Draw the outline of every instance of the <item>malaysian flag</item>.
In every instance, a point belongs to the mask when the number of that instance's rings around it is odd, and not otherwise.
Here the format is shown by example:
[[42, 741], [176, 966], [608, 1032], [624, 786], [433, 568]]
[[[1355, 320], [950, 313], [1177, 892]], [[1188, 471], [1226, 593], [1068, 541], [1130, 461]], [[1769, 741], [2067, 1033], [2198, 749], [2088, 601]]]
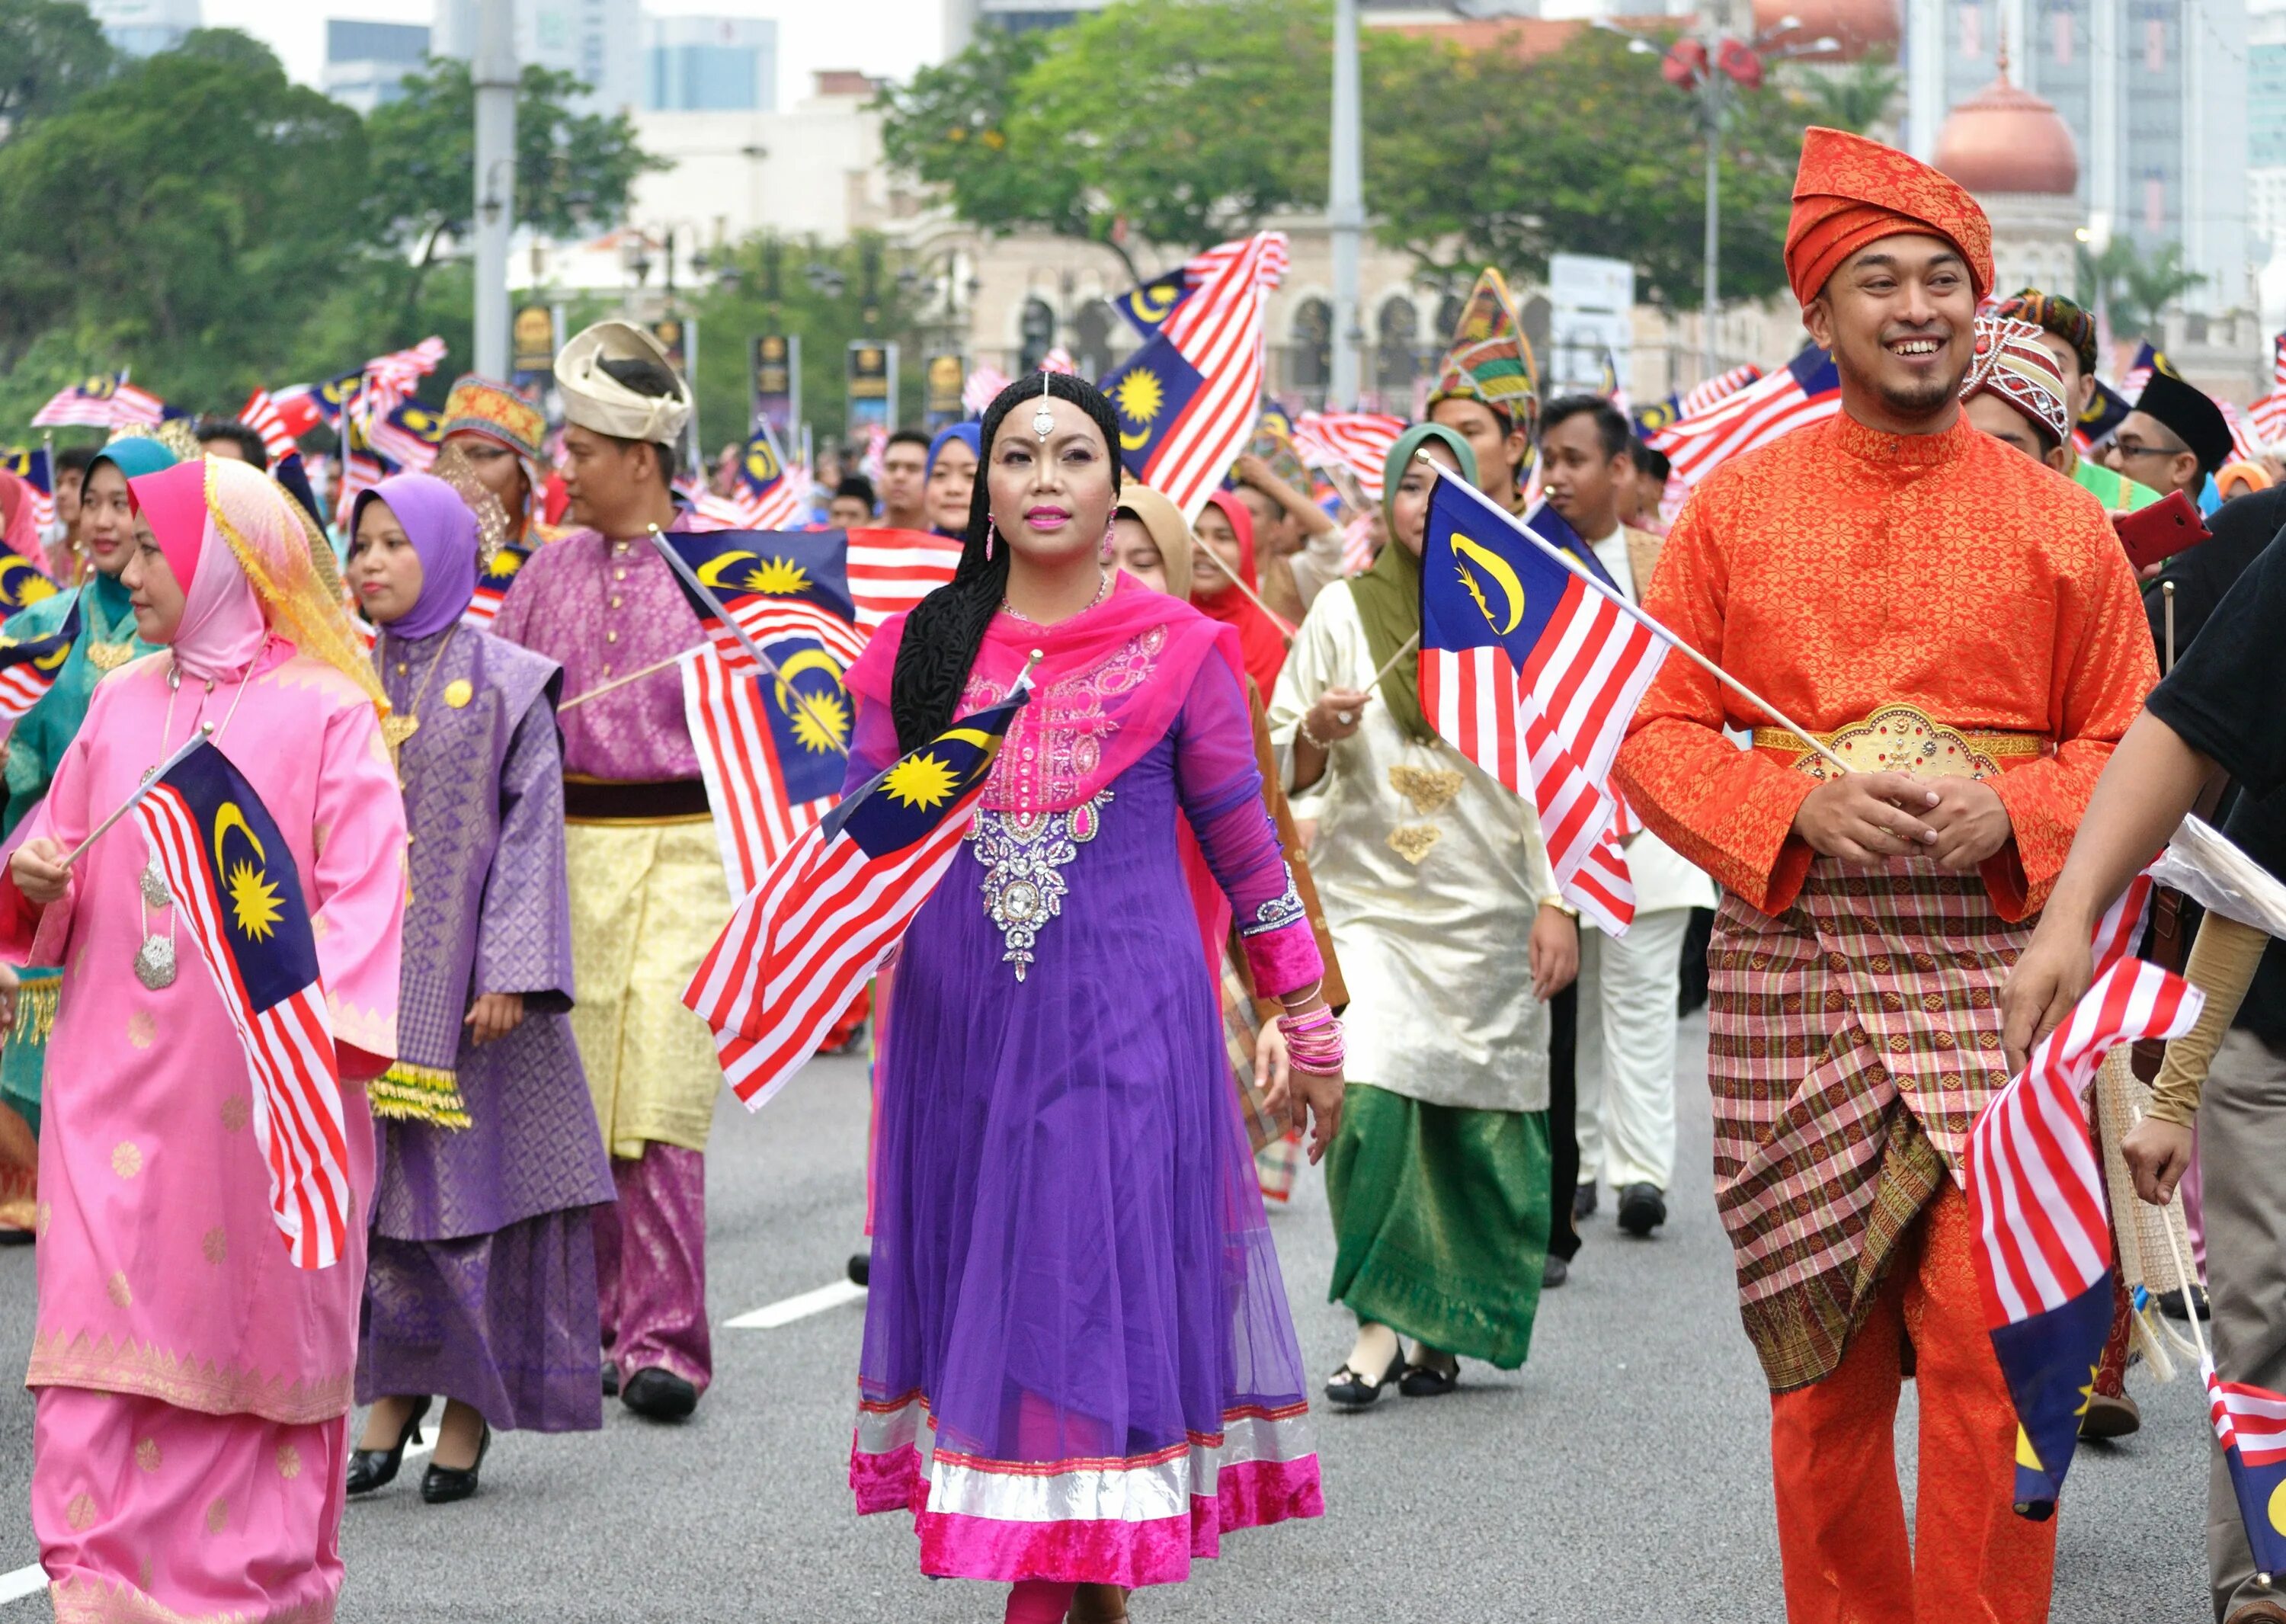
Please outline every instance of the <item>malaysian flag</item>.
[[1187, 518], [1194, 517], [1253, 434], [1262, 391], [1265, 301], [1288, 268], [1288, 243], [1283, 233], [1267, 232], [1211, 249], [1188, 263], [1182, 271], [1187, 291], [1143, 345], [1103, 378], [1100, 385], [1119, 413], [1122, 458], [1132, 477], [1167, 495]]
[[1632, 887], [1612, 831], [1617, 809], [1609, 784], [1611, 765], [1640, 698], [1657, 674], [1671, 641], [1633, 613], [1584, 542], [1544, 503], [1518, 521], [1460, 478], [1440, 477], [1431, 500], [1423, 556], [1423, 627], [1418, 675], [1424, 712], [1439, 734], [1503, 784], [1534, 801], [1554, 876], [1568, 898], [1612, 934], [1625, 932], [1634, 911]]
[[1060, 343], [1051, 348], [1041, 359], [1037, 369], [1044, 373], [1076, 375], [1078, 368], [1076, 360], [1067, 347]]
[[1376, 556], [1374, 536], [1376, 514], [1368, 511], [1356, 515], [1343, 530], [1342, 572], [1344, 576], [1358, 574], [1371, 567]]
[[683, 1001], [712, 1027], [726, 1081], [750, 1109], [759, 1108], [812, 1055], [858, 988], [885, 960], [955, 858], [1010, 723], [1030, 695], [1021, 678], [1006, 700], [957, 721], [934, 740], [902, 757], [794, 841], [742, 903], [689, 985]]
[[690, 572], [676, 572], [679, 582], [714, 646], [733, 668], [752, 671], [756, 666], [722, 618], [726, 613], [753, 643], [764, 648], [787, 635], [815, 640], [844, 667], [856, 659], [867, 640], [858, 626], [849, 587], [845, 532], [716, 531], [663, 532], [663, 544]]
[[989, 364], [981, 364], [968, 374], [962, 392], [963, 407], [972, 418], [980, 418], [991, 403], [1013, 381], [1007, 374]]
[[79, 426], [112, 429], [130, 425], [155, 426], [173, 414], [157, 397], [129, 382], [127, 371], [110, 375], [95, 374], [51, 397], [31, 421], [33, 427]]
[[712, 647], [695, 650], [682, 662], [686, 721], [696, 749], [733, 898], [747, 896], [794, 839], [816, 824], [834, 804], [845, 777], [853, 713], [841, 668], [814, 638], [782, 638], [764, 647], [778, 671], [774, 678], [742, 660], [735, 669]]
[[81, 607], [75, 599], [57, 631], [20, 641], [0, 635], [0, 725], [13, 725], [51, 690], [68, 656], [81, 627]]
[[530, 557], [530, 548], [509, 542], [500, 547], [488, 563], [482, 564], [473, 595], [461, 618], [464, 623], [480, 629], [486, 628], [496, 618], [505, 596], [516, 576]]
[[911, 610], [929, 592], [951, 581], [964, 548], [961, 540], [926, 532], [889, 528], [855, 528], [847, 531], [846, 575], [859, 627], [870, 635], [889, 616]]
[[406, 400], [397, 405], [367, 428], [367, 437], [374, 451], [400, 469], [426, 473], [437, 460], [443, 436], [443, 419], [437, 414], [414, 401]]
[[801, 480], [786, 465], [767, 422], [749, 438], [737, 461], [732, 501], [739, 512], [737, 528], [756, 531], [780, 531], [796, 528], [803, 516]]
[[336, 1054], [310, 914], [288, 844], [256, 792], [211, 742], [201, 742], [157, 779], [134, 808], [185, 926], [209, 970], [241, 1040], [253, 1083], [253, 1126], [269, 1179], [270, 1207], [296, 1267], [322, 1270], [343, 1257], [351, 1204], [347, 1132]]
[[2101, 380], [2094, 380], [2089, 403], [2082, 411], [2074, 428], [2075, 444], [2084, 455], [2110, 438], [2132, 407], [2128, 400]]
[[[2067, 1018], [2033, 1049], [2026, 1068], [1995, 1094], [1972, 1129], [1965, 1177], [1985, 1321], [2019, 1419], [2014, 1497], [2017, 1512], [2038, 1521], [2052, 1516], [2112, 1319], [2111, 1244], [2103, 1178], [2081, 1100], [2106, 1052], [2123, 1043], [2179, 1035], [2195, 1021], [2203, 998], [2197, 989], [2158, 966], [2117, 954]], [[2120, 909], [2098, 940], [2117, 942], [2126, 910]]]
[[24, 484], [30, 495], [34, 522], [43, 532], [55, 523], [56, 516], [52, 490], [53, 483], [51, 451], [44, 446], [38, 448], [9, 447], [0, 450], [0, 468], [16, 475]]
[[878, 488], [886, 477], [885, 459], [889, 431], [886, 424], [875, 423], [867, 427], [863, 451], [859, 459], [856, 470]]
[[1320, 413], [1305, 411], [1293, 426], [1291, 440], [1295, 453], [1305, 467], [1315, 469], [1343, 468], [1355, 479], [1362, 493], [1377, 507], [1383, 500], [1383, 475], [1389, 454], [1407, 425], [1402, 418], [1375, 413]]
[[1126, 317], [1146, 341], [1155, 335], [1173, 311], [1195, 289], [1186, 267], [1178, 267], [1132, 289], [1115, 302], [1121, 313]]
[[2268, 392], [2251, 406], [2248, 412], [2260, 441], [2266, 446], [2277, 446], [2286, 443], [2286, 332], [2274, 337], [2274, 361], [2272, 382]]
[[2201, 1369], [2209, 1400], [2211, 1423], [2221, 1447], [2258, 1573], [2265, 1585], [2286, 1568], [2286, 1524], [2273, 1508], [2286, 1509], [2286, 1396], [2252, 1384], [2221, 1382], [2209, 1355], [2202, 1352]]
[[2246, 410], [2226, 399], [2215, 398], [2214, 402], [2228, 426], [2233, 440], [2233, 461], [2255, 461], [2264, 453], [2264, 437]]
[[252, 430], [260, 437], [267, 454], [274, 463], [298, 453], [297, 438], [288, 428], [278, 403], [267, 390], [256, 387], [250, 394], [238, 415], [239, 421]]
[[2164, 354], [2147, 340], [2142, 342], [2131, 366], [2122, 379], [2119, 391], [2130, 404], [2138, 400], [2155, 372], [2174, 373], [2175, 369]]
[[1752, 364], [1741, 364], [1703, 382], [1686, 392], [1674, 393], [1631, 412], [1630, 416], [1636, 436], [1646, 443], [1683, 417], [1698, 415], [1763, 376], [1761, 367]]
[[1753, 451], [1798, 428], [1832, 416], [1840, 409], [1840, 376], [1830, 354], [1813, 345], [1800, 352], [1785, 367], [1739, 389], [1702, 412], [1680, 416], [1648, 442], [1670, 458], [1674, 477], [1694, 487], [1723, 461]]
[[[0, 619], [55, 595], [59, 588], [38, 564], [20, 554], [0, 552]], [[4, 659], [5, 650], [0, 650], [0, 659]]]

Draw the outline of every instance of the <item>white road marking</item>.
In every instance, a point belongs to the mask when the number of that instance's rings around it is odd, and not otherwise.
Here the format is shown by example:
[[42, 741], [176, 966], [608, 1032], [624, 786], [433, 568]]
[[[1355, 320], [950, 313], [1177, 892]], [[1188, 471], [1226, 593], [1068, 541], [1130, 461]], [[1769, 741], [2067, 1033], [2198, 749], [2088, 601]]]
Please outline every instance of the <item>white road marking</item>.
[[725, 1328], [775, 1328], [865, 1297], [866, 1289], [844, 1279], [725, 1320]]

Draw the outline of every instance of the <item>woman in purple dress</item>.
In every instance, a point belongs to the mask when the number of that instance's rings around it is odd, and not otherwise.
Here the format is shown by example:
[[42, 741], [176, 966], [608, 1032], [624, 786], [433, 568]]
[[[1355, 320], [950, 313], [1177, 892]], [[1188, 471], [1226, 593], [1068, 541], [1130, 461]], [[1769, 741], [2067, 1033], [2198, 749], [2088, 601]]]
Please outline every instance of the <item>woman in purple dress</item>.
[[380, 1149], [355, 1395], [372, 1408], [347, 1473], [351, 1494], [390, 1482], [435, 1394], [448, 1400], [422, 1497], [437, 1504], [473, 1495], [492, 1430], [592, 1431], [602, 1423], [594, 1348], [597, 1292], [590, 1208], [614, 1199], [611, 1174], [568, 1018], [573, 987], [565, 872], [561, 748], [554, 712], [562, 671], [554, 662], [462, 622], [478, 573], [478, 521], [452, 485], [422, 473], [391, 477], [357, 499], [347, 575], [367, 615], [382, 628], [374, 656], [394, 712], [383, 725], [396, 744], [410, 841], [397, 1062], [369, 1090]]
[[1316, 1116], [1313, 1156], [1330, 1137], [1340, 1099], [1339, 1029], [1320, 993], [1320, 960], [1264, 808], [1234, 638], [1194, 610], [1120, 577], [1108, 564], [1119, 476], [1116, 416], [1100, 393], [1072, 376], [1037, 374], [1003, 393], [987, 414], [964, 556], [954, 581], [882, 628], [848, 676], [858, 706], [850, 785], [1006, 692], [1037, 651], [1033, 694], [997, 759], [968, 847], [915, 918], [901, 950], [879, 1102], [875, 1236], [851, 1479], [860, 1512], [910, 1510], [926, 1573], [1010, 1582], [1007, 1620], [1123, 1619], [1125, 1589], [1183, 1580], [1226, 1530], [1320, 1514], [1318, 1462], [1307, 1436], [1306, 1381], [1223, 1052], [1218, 1009], [1178, 847], [1186, 821], [1238, 918], [1258, 987], [1282, 1000], [1297, 1094]]

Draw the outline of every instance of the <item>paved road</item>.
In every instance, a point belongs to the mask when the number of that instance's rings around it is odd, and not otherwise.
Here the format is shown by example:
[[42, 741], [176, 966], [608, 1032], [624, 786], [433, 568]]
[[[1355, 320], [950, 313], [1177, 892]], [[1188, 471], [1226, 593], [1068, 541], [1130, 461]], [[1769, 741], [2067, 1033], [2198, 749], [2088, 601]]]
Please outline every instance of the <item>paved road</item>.
[[[1548, 1298], [1531, 1361], [1516, 1374], [1469, 1365], [1461, 1391], [1441, 1401], [1389, 1399], [1362, 1415], [1317, 1417], [1329, 1515], [1313, 1524], [1239, 1534], [1188, 1584], [1139, 1597], [1137, 1620], [1385, 1624], [1391, 1620], [1699, 1620], [1763, 1624], [1781, 1618], [1766, 1449], [1767, 1404], [1733, 1306], [1729, 1265], [1708, 1194], [1700, 1025], [1687, 1028], [1682, 1181], [1675, 1220], [1655, 1242], [1631, 1242], [1600, 1216], [1568, 1287]], [[539, 1624], [634, 1619], [686, 1621], [997, 1620], [997, 1590], [919, 1578], [909, 1522], [851, 1514], [845, 1473], [862, 1310], [849, 1304], [772, 1330], [718, 1330], [716, 1385], [690, 1425], [661, 1430], [611, 1404], [602, 1436], [504, 1439], [486, 1464], [483, 1495], [457, 1508], [425, 1508], [407, 1477], [347, 1514], [344, 1624], [448, 1619]], [[710, 1160], [712, 1307], [718, 1321], [837, 1280], [861, 1226], [865, 1096], [857, 1062], [822, 1061], [757, 1117], [723, 1111]], [[2123, 1446], [2082, 1449], [2061, 1533], [2057, 1620], [2187, 1624], [2203, 1619], [2203, 1419], [2189, 1379], [2159, 1390], [2137, 1373], [2147, 1427]], [[1350, 1341], [1343, 1316], [1320, 1300], [1332, 1252], [1321, 1186], [1312, 1179], [1274, 1223], [1298, 1328], [1313, 1367], [1330, 1368]], [[0, 1572], [36, 1558], [26, 1516], [31, 1401], [15, 1389], [0, 1394]], [[21, 1360], [30, 1336], [32, 1271], [28, 1252], [0, 1251], [0, 1368]], [[45, 1617], [35, 1599], [0, 1607], [0, 1624]], [[1913, 1452], [1910, 1391], [1899, 1430], [1908, 1470]]]

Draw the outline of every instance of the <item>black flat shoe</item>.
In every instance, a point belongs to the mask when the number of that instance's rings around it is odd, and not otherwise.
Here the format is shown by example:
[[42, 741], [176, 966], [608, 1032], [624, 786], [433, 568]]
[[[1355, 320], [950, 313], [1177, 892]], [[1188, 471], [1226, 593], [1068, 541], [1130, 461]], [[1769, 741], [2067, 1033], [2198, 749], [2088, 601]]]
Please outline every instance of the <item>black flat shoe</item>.
[[697, 1388], [690, 1383], [660, 1368], [648, 1368], [637, 1371], [625, 1382], [620, 1399], [627, 1407], [656, 1422], [682, 1422], [694, 1412], [699, 1398]]
[[851, 1283], [863, 1287], [870, 1286], [870, 1252], [851, 1255], [847, 1262], [847, 1275]]
[[[2184, 1293], [2180, 1289], [2159, 1294], [2158, 1300], [2161, 1313], [2168, 1319], [2187, 1322], [2188, 1319]], [[2195, 1295], [2192, 1299], [2195, 1305], [2199, 1319], [2203, 1321], [2211, 1319], [2211, 1309], [2204, 1290], [2194, 1288]]]
[[1575, 1225], [1592, 1215], [1597, 1210], [1598, 1198], [1597, 1186], [1593, 1181], [1576, 1185], [1573, 1200], [1573, 1215]]
[[615, 1362], [606, 1356], [601, 1364], [601, 1389], [603, 1396], [609, 1398], [618, 1397], [620, 1391], [620, 1376]]
[[1620, 1192], [1617, 1218], [1620, 1226], [1627, 1233], [1637, 1238], [1648, 1238], [1652, 1231], [1667, 1221], [1667, 1213], [1662, 1193], [1658, 1187], [1648, 1183], [1630, 1184]]
[[406, 1419], [394, 1447], [384, 1450], [355, 1449], [351, 1453], [347, 1469], [346, 1491], [351, 1495], [365, 1494], [387, 1485], [398, 1475], [405, 1449], [409, 1445], [420, 1441], [420, 1425], [433, 1402], [430, 1397], [422, 1397]]
[[445, 1504], [471, 1498], [478, 1490], [480, 1469], [493, 1435], [486, 1422], [482, 1427], [477, 1460], [470, 1467], [464, 1469], [451, 1468], [431, 1463], [424, 1473], [421, 1486], [421, 1498], [428, 1504]]
[[1406, 1368], [1401, 1343], [1388, 1368], [1378, 1379], [1368, 1381], [1345, 1361], [1328, 1379], [1324, 1391], [1328, 1402], [1336, 1408], [1349, 1410], [1361, 1409], [1374, 1403], [1385, 1387], [1400, 1377]]
[[1441, 1364], [1407, 1364], [1399, 1384], [1399, 1390], [1404, 1397], [1441, 1396], [1451, 1393], [1458, 1386], [1459, 1368], [1457, 1358], [1448, 1355], [1449, 1366]]
[[1544, 1291], [1565, 1286], [1568, 1280], [1568, 1263], [1562, 1257], [1550, 1254], [1544, 1258], [1541, 1285]]

